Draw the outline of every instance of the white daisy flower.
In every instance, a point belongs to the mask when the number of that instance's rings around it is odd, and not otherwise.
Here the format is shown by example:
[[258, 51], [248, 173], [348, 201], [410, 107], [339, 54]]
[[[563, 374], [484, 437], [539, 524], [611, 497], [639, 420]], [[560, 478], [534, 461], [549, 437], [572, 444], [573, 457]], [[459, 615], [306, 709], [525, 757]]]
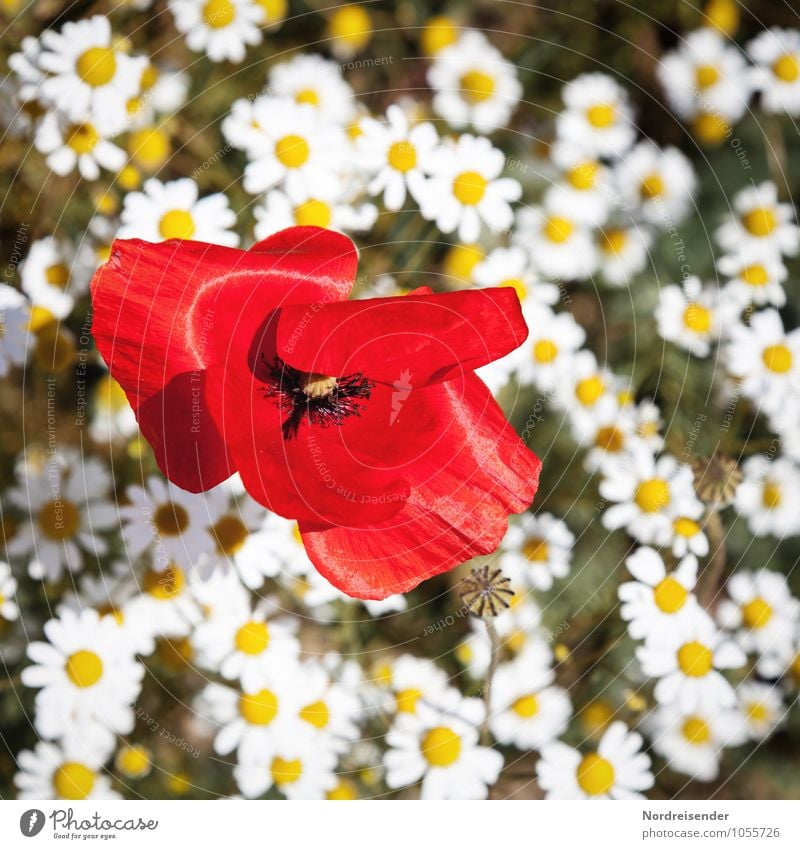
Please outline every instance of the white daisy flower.
[[729, 295], [744, 306], [752, 303], [758, 306], [768, 306], [783, 307], [786, 301], [786, 296], [782, 285], [789, 273], [779, 257], [752, 244], [719, 258], [716, 265], [720, 274], [730, 278], [723, 290], [724, 297]]
[[647, 718], [646, 724], [652, 739], [654, 751], [663, 757], [670, 768], [700, 781], [714, 781], [719, 774], [719, 761], [723, 750], [728, 747], [740, 745], [746, 737], [741, 717], [735, 709], [721, 709], [716, 706], [700, 707], [690, 712], [681, 711], [672, 706], [661, 706]]
[[690, 515], [685, 514], [676, 516], [673, 521], [671, 539], [661, 542], [666, 546], [670, 546], [674, 556], [681, 558], [688, 554], [692, 554], [698, 557], [705, 557], [709, 551], [709, 543], [703, 527], [700, 521], [702, 517], [702, 505], [698, 502]]
[[528, 207], [520, 209], [517, 215], [517, 225], [512, 239], [527, 250], [536, 269], [545, 277], [565, 280], [585, 279], [591, 276], [597, 265], [597, 253], [590, 228], [575, 215], [572, 208], [547, 206], [543, 207]]
[[760, 249], [763, 255], [794, 256], [800, 246], [800, 230], [795, 222], [791, 204], [778, 202], [777, 188], [773, 182], [764, 182], [741, 190], [733, 197], [733, 214], [715, 233], [718, 242], [725, 250], [733, 251], [752, 246]]
[[671, 342], [699, 357], [707, 357], [711, 351], [712, 346], [720, 341], [730, 310], [724, 308], [734, 306], [729, 303], [721, 303], [719, 290], [709, 287], [704, 288], [700, 280], [693, 275], [684, 280], [683, 287], [672, 285], [665, 286], [660, 292], [659, 302], [654, 314], [656, 319], [659, 335], [666, 340]]
[[694, 493], [692, 472], [689, 466], [680, 463], [670, 455], [655, 456], [638, 444], [630, 456], [623, 461], [608, 463], [603, 469], [603, 479], [600, 484], [600, 493], [603, 498], [615, 503], [604, 512], [601, 522], [609, 529], [625, 528], [628, 534], [645, 543], [663, 544], [671, 535], [673, 521], [676, 516], [691, 515], [696, 509], [697, 499]]
[[489, 787], [496, 782], [503, 766], [503, 757], [499, 752], [479, 745], [478, 730], [483, 714], [483, 705], [477, 699], [464, 699], [456, 690], [449, 690], [439, 710], [421, 702], [415, 713], [399, 713], [385, 739], [389, 748], [383, 760], [386, 771], [386, 783], [391, 788], [405, 787], [421, 781], [420, 798], [425, 799], [486, 799]]
[[698, 607], [693, 616], [681, 620], [667, 633], [652, 636], [644, 645], [635, 650], [645, 675], [658, 678], [654, 691], [655, 699], [663, 705], [675, 705], [678, 709], [688, 712], [702, 708], [709, 710], [734, 706], [736, 700], [734, 689], [719, 670], [742, 667], [746, 661], [746, 657], [740, 648], [721, 633], [707, 614]]
[[322, 664], [310, 661], [305, 663], [299, 672], [300, 698], [297, 704], [295, 716], [306, 730], [310, 728], [312, 733], [321, 745], [328, 745], [335, 751], [345, 753], [360, 736], [358, 724], [362, 708], [355, 689], [331, 681]]
[[273, 786], [290, 800], [310, 800], [325, 799], [327, 792], [336, 788], [337, 780], [334, 771], [336, 764], [336, 754], [327, 746], [322, 746], [312, 737], [304, 738], [299, 734], [276, 741], [275, 751], [267, 754], [257, 749], [249, 749], [232, 772], [241, 792], [246, 798], [258, 798]]
[[449, 688], [446, 674], [429, 660], [408, 655], [402, 655], [390, 663], [381, 676], [389, 686], [391, 693], [390, 701], [386, 706], [387, 710], [402, 713], [416, 714], [419, 704], [439, 705], [446, 699], [445, 694]]
[[373, 196], [382, 196], [385, 207], [390, 211], [399, 211], [405, 202], [408, 191], [414, 192], [417, 187], [425, 184], [424, 168], [440, 142], [434, 125], [429, 122], [418, 123], [412, 126], [406, 113], [398, 106], [394, 104], [387, 108], [385, 122], [366, 117], [360, 121], [361, 134], [355, 139], [356, 148], [363, 157], [363, 169], [372, 176], [366, 190]]
[[473, 270], [473, 278], [476, 285], [482, 287], [510, 287], [515, 290], [523, 307], [530, 303], [555, 304], [559, 299], [559, 288], [554, 284], [540, 280], [531, 266], [529, 258], [520, 246], [494, 248]]
[[115, 769], [126, 778], [138, 780], [147, 776], [151, 773], [153, 764], [152, 753], [148, 748], [140, 744], [123, 743], [115, 754], [114, 763]]
[[68, 120], [76, 124], [93, 124], [99, 133], [106, 135], [121, 131], [128, 125], [127, 101], [137, 94], [142, 73], [147, 64], [147, 58], [129, 56], [114, 45], [112, 29], [108, 17], [96, 15], [88, 19], [65, 23], [60, 31], [48, 30], [41, 36], [42, 49], [37, 58], [37, 63], [45, 75], [40, 86], [41, 97], [47, 104], [63, 113]]
[[785, 29], [774, 27], [760, 33], [746, 45], [746, 49], [755, 66], [752, 73], [754, 87], [760, 92], [762, 109], [770, 113], [787, 113], [793, 116], [800, 116], [800, 32], [795, 29]]
[[428, 73], [428, 82], [434, 90], [433, 110], [451, 125], [460, 129], [470, 125], [483, 134], [506, 125], [522, 94], [522, 87], [517, 77], [515, 67], [478, 31], [466, 29], [455, 43], [437, 52]]
[[140, 623], [142, 629], [150, 640], [157, 639], [172, 639], [186, 637], [202, 619], [201, 611], [189, 588], [186, 571], [174, 563], [168, 563], [165, 568], [151, 568], [146, 571], [141, 582], [141, 593], [126, 602], [121, 612], [125, 621], [129, 620]]
[[513, 213], [510, 204], [521, 197], [521, 186], [516, 179], [500, 177], [505, 165], [505, 156], [485, 138], [462, 134], [456, 142], [448, 141], [428, 157], [429, 179], [412, 190], [420, 206], [420, 211], [425, 219], [434, 221], [442, 233], [458, 232], [458, 238], [468, 243], [477, 240], [480, 234], [482, 222], [494, 233], [510, 228], [513, 220]]
[[18, 789], [17, 798], [36, 800], [106, 800], [123, 798], [111, 787], [111, 777], [103, 770], [109, 754], [108, 748], [89, 744], [77, 738], [66, 738], [62, 744], [38, 742], [33, 750], [22, 750], [17, 757], [19, 770], [14, 777], [14, 783]]
[[97, 533], [109, 530], [116, 524], [116, 509], [104, 495], [110, 490], [110, 476], [104, 465], [95, 458], [76, 458], [68, 474], [66, 464], [71, 458], [52, 459], [39, 473], [31, 472], [23, 483], [9, 491], [9, 497], [16, 506], [28, 513], [29, 518], [6, 547], [9, 556], [27, 557], [31, 578], [57, 581], [65, 571], [76, 572], [83, 568], [87, 555], [96, 558], [108, 552], [108, 543]]
[[535, 515], [525, 514], [519, 521], [511, 523], [502, 544], [498, 565], [514, 583], [543, 591], [551, 590], [554, 579], [566, 577], [569, 573], [574, 536], [563, 521], [548, 513]]
[[602, 407], [605, 398], [616, 404], [618, 395], [622, 386], [621, 380], [607, 368], [599, 364], [594, 354], [588, 350], [581, 350], [574, 356], [569, 371], [564, 373], [555, 391], [556, 402], [569, 414], [571, 425], [578, 430], [586, 430], [595, 419], [596, 411]]
[[746, 681], [737, 688], [737, 692], [739, 710], [744, 721], [744, 726], [749, 737], [754, 740], [762, 741], [771, 735], [787, 716], [788, 709], [784, 707], [781, 691], [777, 686], [753, 681]]
[[34, 664], [22, 670], [22, 681], [25, 686], [37, 688], [35, 725], [41, 735], [49, 739], [90, 733], [98, 739], [113, 739], [113, 734], [128, 734], [134, 729], [133, 703], [140, 692], [144, 668], [134, 660], [133, 651], [112, 617], [100, 617], [96, 610], [88, 609], [78, 614], [64, 608], [58, 618], [49, 620], [43, 627], [47, 642], [34, 641], [28, 645], [28, 655]]
[[690, 162], [678, 149], [671, 147], [661, 149], [649, 141], [641, 141], [617, 165], [615, 173], [623, 199], [633, 207], [639, 210], [647, 223], [663, 229], [672, 228], [683, 220], [689, 210], [696, 184], [696, 178]]
[[545, 193], [545, 206], [553, 208], [569, 209], [575, 217], [583, 223], [595, 226], [602, 226], [607, 219], [615, 193], [612, 171], [594, 156], [588, 156], [582, 148], [556, 141], [550, 149], [550, 158], [560, 171], [561, 181], [550, 186]]
[[215, 550], [215, 543], [208, 529], [208, 511], [205, 496], [184, 491], [159, 477], [152, 476], [145, 482], [145, 487], [129, 486], [126, 492], [130, 503], [119, 506], [119, 518], [124, 522], [122, 533], [129, 557], [137, 557], [147, 549], [152, 548], [154, 566], [158, 569], [164, 569], [171, 561], [186, 567], [193, 565], [200, 556]]
[[641, 791], [649, 789], [654, 783], [650, 758], [641, 751], [643, 741], [640, 733], [629, 731], [624, 722], [611, 723], [601, 738], [597, 750], [584, 755], [562, 742], [551, 742], [541, 748], [541, 757], [536, 766], [538, 781], [548, 799], [643, 799]]
[[276, 64], [270, 70], [267, 83], [267, 89], [272, 95], [293, 100], [299, 104], [308, 104], [317, 110], [324, 121], [345, 125], [352, 119], [355, 112], [355, 99], [353, 91], [349, 84], [343, 79], [341, 69], [336, 63], [317, 54], [307, 54], [296, 56], [287, 61]]
[[239, 235], [232, 231], [236, 224], [236, 214], [230, 209], [227, 197], [220, 192], [200, 198], [197, 184], [192, 178], [184, 178], [164, 183], [154, 178], [146, 181], [141, 192], [128, 192], [125, 197], [121, 217], [121, 224], [118, 234], [118, 238], [138, 238], [153, 242], [171, 239], [192, 240], [235, 247], [239, 244]]
[[19, 615], [19, 609], [16, 602], [16, 593], [17, 583], [13, 576], [9, 565], [0, 559], [0, 620], [4, 620], [7, 622], [16, 620]]
[[669, 52], [661, 60], [657, 68], [657, 74], [672, 107], [678, 115], [685, 119], [692, 119], [700, 112], [722, 116], [727, 123], [738, 121], [745, 113], [752, 87], [746, 61], [739, 47], [729, 45], [728, 40], [715, 30], [708, 28], [702, 28], [689, 33], [678, 49]]
[[101, 168], [117, 173], [126, 163], [126, 153], [110, 141], [108, 137], [101, 133], [98, 126], [88, 121], [78, 122], [70, 122], [59, 114], [51, 112], [45, 115], [38, 127], [34, 139], [34, 145], [41, 153], [45, 154], [48, 167], [59, 176], [65, 176], [77, 168], [82, 177], [87, 180], [93, 181], [99, 178]]
[[598, 270], [603, 279], [610, 285], [619, 287], [631, 285], [632, 279], [647, 267], [650, 257], [649, 251], [653, 238], [649, 229], [634, 225], [629, 227], [621, 226], [608, 226], [598, 232]]
[[530, 333], [525, 343], [512, 354], [516, 372], [522, 382], [533, 382], [541, 389], [547, 392], [554, 392], [564, 373], [568, 371], [577, 352], [585, 342], [585, 332], [570, 313], [553, 313], [548, 307], [540, 305], [532, 305], [523, 312]]
[[498, 668], [492, 683], [491, 702], [490, 730], [498, 742], [525, 750], [540, 748], [560, 735], [567, 727], [572, 711], [571, 703], [567, 692], [560, 687], [553, 685], [554, 673], [550, 666], [552, 658], [542, 643], [539, 651], [530, 647], [513, 661]]
[[729, 599], [722, 600], [717, 611], [720, 624], [727, 629], [736, 631], [736, 637], [743, 650], [763, 655], [785, 655], [789, 649], [795, 630], [800, 622], [800, 602], [793, 598], [784, 575], [768, 569], [762, 569], [756, 572], [738, 572], [729, 579], [726, 588]]
[[21, 285], [23, 291], [30, 299], [32, 308], [34, 325], [39, 325], [48, 318], [65, 319], [70, 313], [74, 305], [74, 298], [70, 291], [73, 287], [72, 251], [70, 245], [52, 236], [48, 236], [31, 243], [29, 251], [20, 269]]
[[34, 342], [29, 326], [31, 318], [31, 306], [28, 300], [17, 290], [7, 284], [0, 284], [0, 377], [5, 377], [13, 367], [24, 365]]
[[575, 417], [571, 424], [574, 438], [588, 451], [584, 460], [584, 467], [592, 473], [601, 469], [608, 459], [613, 461], [628, 455], [639, 441], [635, 411], [630, 404], [621, 404], [613, 394], [606, 393], [599, 397], [593, 407], [590, 415]]
[[696, 557], [689, 555], [683, 559], [672, 573], [667, 573], [664, 563], [659, 553], [649, 547], [641, 547], [626, 559], [626, 566], [636, 581], [621, 583], [618, 589], [618, 595], [621, 602], [620, 615], [628, 624], [628, 631], [634, 639], [660, 638], [669, 635], [672, 629], [680, 628], [685, 618], [694, 616], [698, 607], [693, 591], [696, 582], [698, 565]]
[[175, 68], [167, 64], [163, 64], [150, 60], [142, 73], [140, 80], [140, 92], [138, 98], [143, 102], [148, 119], [146, 123], [151, 124], [156, 114], [173, 114], [180, 110], [186, 101], [189, 85], [189, 75], [184, 71]]
[[226, 60], [237, 63], [245, 59], [246, 47], [261, 44], [262, 35], [259, 25], [264, 19], [264, 8], [252, 0], [169, 0], [168, 5], [174, 17], [176, 29], [185, 35], [187, 47], [196, 52], [204, 52], [214, 63]]
[[635, 129], [632, 115], [625, 90], [611, 77], [602, 73], [592, 72], [580, 75], [565, 85], [561, 95], [566, 108], [556, 119], [556, 129], [558, 140], [580, 149], [593, 156], [623, 156], [635, 140]]

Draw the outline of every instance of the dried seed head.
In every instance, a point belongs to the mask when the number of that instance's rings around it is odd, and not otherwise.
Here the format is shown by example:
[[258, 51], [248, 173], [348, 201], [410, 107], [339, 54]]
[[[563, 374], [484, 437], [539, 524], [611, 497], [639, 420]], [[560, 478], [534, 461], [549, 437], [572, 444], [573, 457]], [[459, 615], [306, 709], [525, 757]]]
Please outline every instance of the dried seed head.
[[708, 458], [697, 458], [692, 465], [695, 489], [700, 500], [716, 509], [724, 508], [732, 502], [737, 488], [742, 478], [742, 474], [735, 460], [727, 455], [716, 453]]
[[492, 569], [488, 564], [478, 568], [473, 569], [470, 576], [463, 580], [460, 594], [464, 604], [472, 614], [478, 617], [494, 617], [510, 606], [510, 600], [515, 594], [509, 587], [510, 579], [502, 574], [501, 569]]

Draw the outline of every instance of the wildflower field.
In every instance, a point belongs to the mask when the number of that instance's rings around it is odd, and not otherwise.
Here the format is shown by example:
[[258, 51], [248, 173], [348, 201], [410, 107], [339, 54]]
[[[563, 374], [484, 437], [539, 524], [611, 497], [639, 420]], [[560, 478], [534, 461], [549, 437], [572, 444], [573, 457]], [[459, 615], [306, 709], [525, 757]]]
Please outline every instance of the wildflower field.
[[800, 791], [800, 229], [794, 198], [800, 194], [800, 7], [766, 0], [670, 0], [560, 3], [270, 0], [0, 0], [0, 799], [798, 799]]

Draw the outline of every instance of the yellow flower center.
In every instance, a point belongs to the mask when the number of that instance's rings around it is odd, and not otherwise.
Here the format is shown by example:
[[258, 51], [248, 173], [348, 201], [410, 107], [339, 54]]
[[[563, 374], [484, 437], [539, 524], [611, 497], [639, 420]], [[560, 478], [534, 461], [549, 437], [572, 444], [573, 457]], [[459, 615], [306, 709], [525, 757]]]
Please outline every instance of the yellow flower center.
[[435, 16], [428, 20], [423, 31], [421, 42], [423, 52], [427, 55], [433, 55], [444, 48], [453, 44], [458, 40], [459, 30], [455, 21], [451, 18], [444, 16]]
[[65, 668], [68, 677], [75, 686], [83, 689], [95, 685], [103, 675], [103, 662], [97, 654], [88, 650], [80, 650], [69, 656]]
[[80, 515], [75, 505], [68, 501], [54, 500], [43, 505], [40, 509], [38, 515], [38, 522], [43, 534], [50, 539], [59, 541], [73, 537], [79, 528], [80, 520]]
[[512, 288], [517, 294], [520, 301], [524, 301], [527, 296], [527, 288], [524, 282], [518, 278], [509, 278], [500, 282], [498, 285], [502, 287]]
[[700, 642], [692, 641], [681, 646], [677, 654], [679, 667], [686, 676], [693, 677], [702, 677], [706, 675], [711, 671], [713, 664], [713, 654], [711, 650]]
[[117, 756], [116, 763], [119, 770], [129, 777], [134, 778], [140, 777], [147, 773], [151, 763], [148, 751], [142, 746], [126, 746]]
[[276, 142], [275, 149], [275, 154], [278, 159], [285, 167], [293, 169], [298, 168], [305, 164], [309, 156], [309, 146], [306, 140], [301, 136], [294, 134], [290, 134], [283, 137]]
[[582, 405], [587, 406], [592, 406], [603, 394], [605, 390], [605, 384], [601, 377], [594, 375], [590, 377], [580, 380], [575, 387], [575, 395]]
[[461, 280], [470, 280], [475, 266], [484, 259], [484, 253], [478, 245], [454, 245], [446, 255], [443, 264], [443, 270], [447, 276]]
[[537, 362], [546, 364], [552, 362], [558, 354], [558, 347], [554, 341], [547, 339], [543, 339], [536, 342], [533, 349], [534, 358]]
[[549, 554], [549, 548], [546, 540], [539, 537], [530, 537], [523, 545], [522, 550], [524, 555], [529, 562], [543, 562], [547, 561]]
[[116, 71], [116, 57], [113, 49], [104, 47], [92, 47], [81, 53], [76, 62], [76, 69], [78, 74], [84, 82], [93, 87], [100, 87], [106, 85], [114, 78]]
[[574, 224], [569, 220], [560, 216], [554, 216], [547, 219], [544, 226], [543, 231], [547, 239], [554, 243], [560, 244], [566, 242], [571, 236], [574, 230]]
[[462, 75], [460, 83], [464, 98], [470, 103], [475, 104], [481, 103], [489, 99], [495, 91], [495, 81], [493, 77], [479, 70], [472, 70]]
[[[43, 328], [37, 332], [36, 345], [33, 356], [36, 366], [44, 371], [62, 372], [73, 365], [77, 351], [74, 338], [68, 330], [60, 329], [55, 323]], [[65, 527], [69, 522], [65, 522]]]
[[279, 700], [275, 693], [267, 689], [263, 689], [255, 693], [243, 693], [239, 699], [239, 711], [243, 718], [252, 725], [265, 726], [270, 724], [276, 717], [279, 705]]
[[157, 67], [151, 63], [148, 63], [141, 75], [140, 82], [140, 87], [142, 91], [148, 91], [154, 87], [159, 77], [159, 72]]
[[597, 129], [607, 128], [614, 123], [616, 115], [615, 107], [610, 104], [595, 104], [587, 109], [586, 113], [586, 117], [591, 126]]
[[663, 179], [660, 174], [653, 172], [644, 178], [640, 185], [640, 194], [643, 200], [651, 200], [664, 194], [665, 186]]
[[297, 782], [302, 775], [303, 771], [302, 761], [299, 759], [287, 760], [280, 757], [275, 757], [272, 761], [271, 768], [271, 772], [273, 780], [276, 785], [282, 785], [291, 784]]
[[728, 123], [718, 114], [706, 112], [701, 112], [696, 117], [693, 124], [694, 132], [701, 141], [707, 145], [716, 146], [722, 142], [730, 130]]
[[320, 99], [317, 91], [312, 88], [307, 88], [299, 91], [295, 94], [295, 101], [300, 104], [306, 104], [314, 106], [318, 106], [320, 102]]
[[185, 585], [186, 579], [183, 571], [174, 564], [170, 563], [163, 571], [149, 570], [143, 579], [143, 586], [146, 593], [159, 600], [163, 601], [170, 600], [181, 593]]
[[453, 191], [454, 195], [459, 202], [465, 205], [477, 205], [482, 199], [485, 193], [488, 183], [488, 181], [478, 173], [473, 171], [469, 171], [460, 173], [453, 181]]
[[153, 515], [153, 524], [160, 535], [165, 536], [179, 536], [189, 525], [189, 515], [185, 508], [179, 504], [174, 502], [167, 502], [158, 506]]
[[430, 766], [443, 767], [449, 766], [458, 760], [461, 752], [461, 741], [459, 735], [446, 726], [437, 726], [426, 732], [421, 741], [420, 746], [422, 754]]
[[719, 71], [712, 65], [706, 64], [695, 67], [695, 76], [697, 87], [701, 89], [707, 89], [717, 83], [720, 77]]
[[89, 154], [96, 146], [100, 139], [99, 135], [94, 126], [88, 123], [82, 123], [80, 124], [72, 124], [66, 130], [64, 137], [66, 145], [79, 155]]
[[176, 209], [169, 211], [163, 215], [159, 223], [159, 231], [161, 236], [165, 239], [191, 239], [195, 231], [195, 226], [193, 218], [189, 211]]
[[742, 606], [742, 615], [744, 623], [749, 629], [757, 630], [763, 628], [772, 619], [773, 611], [769, 603], [759, 596]]
[[620, 254], [626, 247], [628, 240], [628, 233], [623, 229], [618, 228], [605, 231], [601, 236], [601, 249], [608, 254]]
[[670, 503], [671, 498], [669, 485], [665, 480], [658, 478], [653, 478], [642, 482], [638, 487], [635, 494], [634, 500], [641, 510], [646, 513], [655, 513], [660, 511]]
[[762, 723], [766, 721], [770, 718], [770, 713], [767, 707], [761, 702], [750, 702], [745, 707], [746, 713], [749, 720], [756, 723]]
[[740, 273], [741, 278], [749, 285], [759, 287], [765, 285], [769, 282], [769, 275], [764, 265], [757, 263], [744, 268]]
[[591, 161], [587, 161], [569, 170], [566, 176], [568, 181], [572, 187], [578, 190], [588, 190], [594, 187], [599, 171], [599, 166], [597, 162]]
[[395, 696], [396, 706], [398, 712], [415, 714], [417, 705], [423, 694], [422, 691], [416, 688], [408, 688], [398, 692]]
[[621, 451], [625, 443], [625, 438], [623, 433], [613, 426], [605, 426], [598, 430], [595, 437], [595, 446], [607, 452], [614, 453]]
[[704, 13], [710, 25], [724, 34], [729, 36], [733, 35], [738, 27], [740, 19], [740, 10], [737, 0], [709, 0], [704, 10]]
[[388, 153], [388, 163], [394, 169], [404, 174], [417, 166], [417, 156], [415, 148], [410, 142], [404, 140], [395, 142], [390, 147]]
[[588, 704], [583, 710], [580, 715], [582, 723], [591, 734], [602, 730], [614, 719], [615, 711], [613, 705], [605, 699], [596, 699]]
[[250, 621], [238, 629], [235, 638], [235, 643], [238, 650], [249, 655], [254, 655], [262, 653], [267, 647], [269, 643], [269, 632], [266, 623], [258, 621]]
[[696, 536], [701, 531], [699, 524], [693, 520], [687, 517], [680, 517], [673, 523], [673, 528], [676, 534], [683, 537], [688, 538]]
[[755, 237], [766, 237], [774, 230], [778, 223], [777, 216], [774, 209], [767, 207], [759, 207], [751, 210], [742, 217], [742, 222], [746, 230]]
[[711, 738], [711, 733], [708, 724], [702, 719], [696, 716], [692, 716], [685, 720], [682, 727], [682, 732], [685, 739], [690, 743], [694, 745], [702, 745], [708, 743]]
[[712, 314], [709, 309], [697, 303], [693, 302], [688, 304], [684, 312], [683, 319], [684, 326], [689, 330], [695, 333], [701, 334], [709, 332], [712, 322]]
[[45, 272], [45, 277], [48, 284], [60, 288], [64, 288], [69, 281], [70, 274], [67, 265], [63, 263], [57, 263], [48, 267]]
[[229, 0], [209, 0], [203, 7], [202, 17], [205, 24], [212, 29], [220, 29], [228, 26], [234, 21], [236, 14], [236, 9], [234, 3]]
[[594, 796], [607, 793], [614, 784], [615, 776], [614, 768], [608, 760], [595, 753], [591, 753], [585, 756], [580, 763], [577, 770], [577, 781], [582, 790], [588, 794]]
[[249, 531], [247, 527], [238, 517], [231, 515], [221, 517], [211, 529], [215, 538], [217, 550], [220, 554], [231, 556], [240, 550], [249, 536]]
[[358, 799], [358, 794], [356, 786], [350, 781], [346, 779], [340, 779], [335, 787], [331, 790], [327, 792], [326, 797], [329, 800], [354, 800]]
[[146, 127], [138, 130], [131, 134], [128, 143], [128, 152], [135, 163], [144, 170], [150, 172], [157, 170], [167, 159], [170, 153], [170, 144], [168, 135], [164, 130], [153, 127]]
[[784, 54], [775, 61], [772, 67], [773, 72], [777, 78], [785, 82], [795, 82], [800, 75], [800, 57], [796, 54]]
[[343, 6], [335, 11], [330, 19], [329, 26], [331, 36], [334, 40], [343, 42], [354, 51], [362, 49], [368, 42], [372, 33], [372, 22], [368, 13], [361, 5], [354, 4]]
[[53, 786], [58, 798], [68, 800], [79, 800], [86, 799], [92, 791], [96, 777], [94, 771], [82, 763], [74, 762], [64, 762], [55, 772], [53, 778]]
[[792, 368], [793, 362], [793, 356], [791, 351], [785, 344], [778, 344], [764, 348], [762, 354], [762, 359], [766, 367], [771, 371], [782, 374], [787, 372]]
[[519, 716], [523, 718], [530, 718], [536, 715], [539, 710], [539, 705], [537, 697], [531, 694], [516, 699], [511, 706], [513, 711]]
[[654, 600], [657, 607], [663, 612], [669, 614], [673, 614], [679, 611], [684, 605], [688, 597], [688, 592], [675, 578], [667, 576], [654, 587]]
[[326, 728], [330, 720], [330, 711], [326, 703], [320, 699], [300, 709], [299, 715], [301, 719], [318, 729], [322, 729]]
[[332, 217], [332, 211], [330, 206], [323, 201], [316, 199], [309, 199], [295, 209], [295, 223], [302, 226], [315, 226], [327, 229], [330, 225]]
[[[135, 166], [129, 164], [124, 166], [119, 172], [117, 177], [120, 187], [127, 191], [133, 191], [139, 188], [141, 184], [141, 175], [139, 171]], [[101, 257], [102, 261], [107, 261], [110, 255], [110, 246], [104, 249], [109, 253], [105, 257]]]
[[255, 0], [255, 2], [265, 10], [265, 20], [263, 25], [270, 25], [282, 20], [286, 17], [288, 10], [288, 4], [287, 0]]
[[762, 490], [762, 505], [768, 509], [774, 509], [781, 505], [782, 499], [782, 490], [780, 486], [772, 482], [768, 481], [764, 483]]

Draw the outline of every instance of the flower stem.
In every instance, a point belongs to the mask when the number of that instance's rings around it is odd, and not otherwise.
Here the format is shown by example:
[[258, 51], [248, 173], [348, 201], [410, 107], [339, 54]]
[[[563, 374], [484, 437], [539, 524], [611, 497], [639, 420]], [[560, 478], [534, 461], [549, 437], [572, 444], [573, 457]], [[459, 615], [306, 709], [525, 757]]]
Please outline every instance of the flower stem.
[[483, 745], [488, 745], [489, 741], [489, 728], [491, 697], [491, 691], [493, 680], [497, 666], [500, 648], [499, 639], [493, 620], [489, 619], [483, 619], [485, 624], [490, 643], [490, 658], [489, 667], [487, 671], [485, 684], [483, 689], [484, 717], [481, 729], [481, 741]]

